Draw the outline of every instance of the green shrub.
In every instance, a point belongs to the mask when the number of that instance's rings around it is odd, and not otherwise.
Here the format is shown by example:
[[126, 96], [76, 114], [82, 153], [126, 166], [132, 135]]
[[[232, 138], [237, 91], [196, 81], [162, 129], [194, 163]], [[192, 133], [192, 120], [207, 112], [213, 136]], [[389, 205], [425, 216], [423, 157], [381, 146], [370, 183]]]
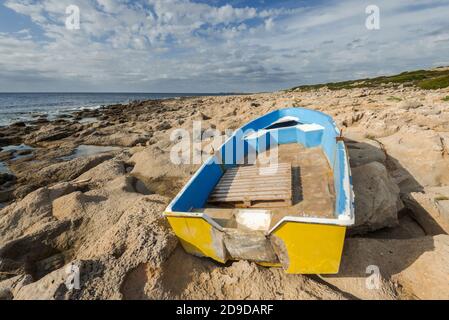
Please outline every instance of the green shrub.
[[332, 90], [350, 89], [359, 88], [374, 88], [379, 87], [385, 84], [389, 84], [395, 87], [401, 85], [405, 87], [416, 86], [425, 89], [434, 89], [445, 88], [449, 86], [449, 70], [443, 69], [441, 70], [436, 69], [432, 70], [420, 70], [402, 73], [397, 75], [387, 76], [382, 76], [374, 78], [369, 78], [354, 80], [308, 85], [298, 86], [286, 91], [306, 91], [317, 90], [321, 88], [326, 87]]
[[449, 87], [449, 75], [421, 81], [421, 82], [418, 83], [418, 86], [423, 89], [431, 90], [444, 88]]

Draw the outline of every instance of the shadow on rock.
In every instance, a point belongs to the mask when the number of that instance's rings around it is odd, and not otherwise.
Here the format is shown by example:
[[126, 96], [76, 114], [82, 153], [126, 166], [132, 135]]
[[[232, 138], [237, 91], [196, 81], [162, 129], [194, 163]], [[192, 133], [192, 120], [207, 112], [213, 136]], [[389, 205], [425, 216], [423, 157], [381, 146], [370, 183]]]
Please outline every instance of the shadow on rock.
[[[438, 224], [429, 212], [421, 208], [417, 211], [418, 204], [411, 205], [411, 201], [404, 201], [412, 193], [424, 193], [424, 187], [401, 165], [399, 160], [393, 158], [385, 152], [381, 144], [373, 140], [360, 142], [347, 139], [346, 144], [349, 152], [354, 184], [356, 225], [348, 230], [349, 237], [345, 242], [339, 275], [322, 275], [324, 281], [346, 293], [362, 299], [383, 299], [416, 298], [420, 293], [420, 284], [414, 283], [417, 281], [430, 288], [435, 286], [439, 281], [429, 276], [440, 272], [430, 272], [427, 277], [419, 274], [422, 267], [433, 261], [435, 265], [445, 265], [444, 248], [445, 238], [435, 238], [435, 234], [446, 233], [440, 228], [431, 230], [420, 222], [424, 220]], [[372, 291], [367, 284], [372, 274], [378, 270], [380, 274], [380, 287]], [[420, 296], [426, 298], [435, 295], [429, 289]], [[439, 241], [437, 246], [435, 240]]]
[[[417, 211], [418, 204], [411, 201], [404, 201], [411, 192], [422, 193], [424, 189], [409, 171], [400, 165], [400, 161], [387, 154], [380, 143], [374, 140], [367, 140], [362, 142], [346, 139], [346, 145], [348, 149], [353, 179], [355, 198], [355, 209], [356, 225], [348, 230], [348, 235], [353, 236], [375, 231], [386, 228], [395, 233], [393, 229], [402, 227], [400, 218], [410, 216], [419, 228], [410, 228], [404, 232], [402, 238], [406, 238], [405, 233], [411, 238], [422, 236], [421, 227], [429, 235], [444, 233], [442, 229], [432, 232], [423, 226], [418, 215], [426, 215], [425, 220], [434, 220], [432, 216], [424, 210]], [[388, 231], [383, 233], [388, 239]]]

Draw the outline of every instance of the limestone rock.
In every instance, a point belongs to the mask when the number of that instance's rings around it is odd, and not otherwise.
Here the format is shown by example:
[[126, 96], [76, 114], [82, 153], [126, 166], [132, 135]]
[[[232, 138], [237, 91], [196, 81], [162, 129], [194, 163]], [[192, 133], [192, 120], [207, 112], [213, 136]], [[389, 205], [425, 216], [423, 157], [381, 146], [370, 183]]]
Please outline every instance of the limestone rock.
[[392, 181], [385, 167], [381, 164], [377, 162], [371, 162], [371, 163], [357, 167], [352, 170], [355, 198], [355, 214], [356, 220], [355, 225], [349, 229], [351, 234], [368, 232], [386, 227], [392, 227], [398, 225], [398, 211], [402, 209], [403, 205], [400, 199], [399, 193], [399, 189], [396, 184]]
[[24, 286], [30, 284], [33, 280], [31, 276], [29, 275], [19, 275], [0, 282], [0, 300], [12, 300], [18, 291]]
[[[403, 295], [406, 297], [421, 299], [436, 299], [449, 300], [449, 283], [448, 279], [449, 269], [449, 235], [439, 235], [432, 238], [416, 239], [407, 244], [403, 244], [403, 248], [398, 248], [405, 251], [410, 250], [414, 251], [421, 250], [422, 254], [414, 261], [410, 260], [410, 265], [400, 272], [392, 276], [393, 281], [397, 281], [402, 288]], [[411, 248], [416, 244], [416, 249]], [[425, 250], [427, 245], [430, 250]]]
[[55, 218], [59, 220], [63, 220], [82, 215], [84, 211], [84, 203], [88, 201], [88, 197], [83, 194], [82, 192], [78, 191], [79, 192], [74, 192], [64, 196], [58, 198], [53, 201], [52, 206], [52, 213]]
[[131, 174], [143, 182], [148, 190], [164, 196], [175, 196], [180, 189], [182, 188], [183, 182], [187, 181], [191, 174], [195, 170], [196, 166], [192, 165], [176, 165], [171, 162], [169, 153], [161, 151], [155, 152], [148, 148], [147, 148], [142, 151], [136, 153], [130, 158], [129, 162], [135, 165], [131, 173]]
[[423, 187], [449, 185], [449, 158], [444, 137], [432, 130], [405, 129], [391, 136], [379, 139], [385, 148], [392, 166], [395, 166], [396, 171], [393, 175], [400, 176], [398, 181], [402, 192], [412, 192], [421, 191]]
[[421, 107], [423, 104], [421, 102], [417, 101], [410, 101], [406, 100], [408, 101], [403, 101], [398, 104], [398, 107], [402, 109], [408, 110], [411, 109], [415, 109]]
[[0, 171], [0, 186], [6, 183], [7, 182], [13, 181], [17, 178], [15, 176], [8, 173], [1, 173]]
[[405, 204], [411, 211], [415, 220], [419, 222], [419, 223], [428, 235], [449, 234], [449, 187], [435, 187], [431, 188], [427, 188], [422, 192], [416, 192], [404, 195], [403, 200]]
[[60, 126], [49, 125], [43, 127], [39, 130], [31, 134], [26, 138], [25, 142], [28, 144], [35, 144], [41, 142], [53, 141], [62, 139], [71, 135], [75, 132], [71, 127], [67, 126], [60, 127]]
[[349, 151], [350, 163], [351, 167], [356, 167], [376, 161], [385, 165], [386, 163], [386, 156], [379, 143], [373, 140], [363, 140], [361, 141], [346, 141], [346, 145]]
[[7, 241], [20, 237], [25, 234], [30, 227], [37, 223], [45, 223], [51, 220], [51, 205], [49, 202], [49, 192], [48, 188], [42, 188], [26, 196], [22, 201], [12, 204], [4, 209], [0, 210], [0, 246]]
[[37, 172], [31, 173], [29, 174], [33, 174], [33, 180], [38, 182], [40, 185], [44, 185], [48, 184], [52, 182], [63, 181], [69, 181], [74, 179], [80, 176], [80, 175], [93, 168], [105, 161], [111, 159], [113, 156], [110, 154], [102, 154], [98, 155], [77, 158], [69, 161], [60, 162], [49, 166], [42, 169]]
[[82, 261], [75, 261], [63, 268], [57, 270], [47, 275], [38, 281], [29, 284], [21, 287], [14, 296], [14, 299], [19, 300], [60, 300], [69, 299], [71, 295], [76, 289], [77, 283], [72, 283], [70, 276], [72, 276], [71, 270], [79, 270], [79, 274], [86, 271]]
[[151, 137], [146, 134], [135, 133], [131, 133], [121, 130], [116, 131], [108, 133], [103, 135], [93, 134], [86, 137], [83, 140], [85, 144], [104, 146], [114, 146], [131, 147], [135, 146], [139, 144], [145, 144]]
[[106, 183], [113, 180], [126, 173], [125, 162], [121, 160], [114, 158], [115, 159], [108, 160], [102, 163], [79, 176], [77, 180], [81, 181], [84, 180], [89, 180], [89, 185], [94, 185], [97, 187], [101, 187]]
[[[142, 264], [128, 274], [122, 286], [122, 291], [125, 299], [268, 299], [306, 299], [310, 300], [319, 299], [346, 299], [345, 295], [335, 291], [313, 279], [300, 275], [287, 275], [281, 268], [264, 268], [247, 261], [240, 261], [232, 263], [229, 267], [222, 267], [206, 259], [196, 257], [187, 254], [179, 247], [160, 268], [155, 268], [149, 264]], [[175, 279], [172, 274], [178, 275]]]
[[[347, 239], [345, 245], [342, 261], [339, 274], [334, 276], [322, 276], [326, 281], [343, 291], [362, 299], [449, 299], [449, 282], [445, 281], [449, 272], [449, 236], [445, 235], [402, 240], [394, 240], [386, 239], [380, 240], [361, 238]], [[376, 271], [380, 272], [378, 277]]]

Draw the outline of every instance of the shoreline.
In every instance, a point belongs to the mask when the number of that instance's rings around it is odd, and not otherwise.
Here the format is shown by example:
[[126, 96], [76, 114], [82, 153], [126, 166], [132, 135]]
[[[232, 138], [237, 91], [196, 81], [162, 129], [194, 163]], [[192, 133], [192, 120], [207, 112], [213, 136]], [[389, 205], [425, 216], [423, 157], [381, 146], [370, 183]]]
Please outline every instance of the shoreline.
[[[134, 147], [142, 147], [152, 143], [153, 131], [168, 126], [163, 123], [154, 125], [128, 136], [126, 128], [127, 123], [141, 116], [148, 120], [149, 116], [142, 116], [147, 112], [158, 115], [171, 110], [163, 110], [163, 104], [174, 104], [189, 100], [212, 99], [216, 97], [235, 97], [231, 95], [217, 95], [207, 96], [181, 96], [130, 102], [105, 105], [93, 108], [83, 108], [62, 113], [56, 118], [49, 118], [47, 114], [40, 115], [32, 120], [16, 122], [0, 127], [0, 173], [2, 178], [0, 182], [0, 203], [5, 206], [12, 201], [23, 198], [29, 192], [50, 182], [54, 183], [59, 182], [59, 179], [42, 181], [35, 183], [27, 164], [31, 164], [32, 170], [41, 170], [48, 166], [55, 165], [69, 161], [75, 161], [81, 157], [93, 157], [106, 155], [114, 151], [119, 152]], [[94, 131], [117, 126], [124, 132], [107, 135], [97, 135]], [[77, 151], [80, 147], [85, 149], [81, 154]], [[128, 117], [126, 113], [131, 113], [133, 117]], [[27, 150], [18, 150], [23, 148]], [[85, 150], [89, 150], [86, 154]]]
[[[23, 121], [0, 127], [0, 162], [3, 167], [3, 172], [19, 177], [26, 168], [27, 163], [37, 164], [35, 169], [40, 169], [53, 164], [76, 159], [76, 151], [79, 146], [96, 147], [120, 147], [124, 150], [139, 147], [151, 147], [157, 144], [159, 138], [165, 146], [169, 145], [168, 137], [170, 129], [181, 128], [191, 129], [187, 124], [196, 119], [222, 131], [226, 129], [234, 130], [254, 116], [254, 112], [250, 112], [250, 116], [238, 118], [239, 111], [257, 110], [258, 114], [271, 111], [277, 108], [296, 105], [314, 108], [326, 112], [327, 108], [308, 103], [297, 97], [306, 96], [318, 97], [322, 95], [330, 97], [344, 95], [352, 91], [371, 92], [375, 95], [385, 96], [386, 102], [400, 104], [402, 99], [389, 99], [397, 93], [413, 95], [417, 92], [424, 94], [432, 93], [413, 88], [389, 88], [390, 95], [384, 92], [386, 88], [332, 91], [323, 89], [310, 92], [295, 92], [281, 91], [269, 93], [234, 95], [190, 96], [146, 100], [106, 105], [93, 108], [84, 108], [61, 114], [56, 119], [49, 119], [46, 114], [29, 121]], [[207, 114], [208, 104], [216, 105], [218, 103], [230, 111], [218, 110], [217, 114]], [[7, 150], [9, 146], [23, 146], [28, 150]], [[341, 127], [349, 126], [347, 119], [338, 121]], [[28, 188], [25, 192], [20, 192], [19, 199], [32, 189]], [[225, 107], [227, 103], [236, 103], [235, 107]], [[99, 153], [94, 151], [86, 156], [94, 156]], [[359, 98], [366, 98], [367, 94], [361, 93]], [[138, 130], [127, 130], [136, 126], [138, 123]], [[223, 114], [230, 118], [225, 121]], [[161, 132], [166, 136], [161, 138]], [[25, 179], [27, 185], [30, 179]], [[242, 103], [244, 108], [239, 110]], [[270, 103], [273, 98], [276, 102]], [[4, 194], [0, 199], [5, 199]], [[232, 120], [236, 117], [237, 121]]]
[[[97, 109], [117, 104], [126, 105], [130, 103], [135, 103], [152, 100], [159, 100], [200, 97], [209, 96], [222, 96], [235, 95], [232, 93], [137, 93], [81, 93], [55, 93], [27, 93], [0, 93], [0, 117], [9, 118], [14, 114], [16, 118], [11, 118], [8, 123], [4, 123], [0, 122], [0, 127], [7, 126], [19, 122], [28, 122], [38, 118], [46, 118], [50, 120], [54, 120], [85, 109]], [[3, 110], [2, 103], [6, 104], [8, 111]], [[35, 102], [36, 99], [43, 100], [39, 102]], [[2, 102], [2, 98], [7, 100]], [[31, 109], [29, 112], [25, 109]]]

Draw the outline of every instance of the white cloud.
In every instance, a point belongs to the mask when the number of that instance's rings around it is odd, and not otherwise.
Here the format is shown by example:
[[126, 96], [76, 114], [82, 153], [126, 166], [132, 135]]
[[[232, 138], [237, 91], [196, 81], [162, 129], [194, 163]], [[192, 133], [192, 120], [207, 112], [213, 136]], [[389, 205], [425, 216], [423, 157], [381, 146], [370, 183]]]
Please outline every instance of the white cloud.
[[111, 13], [117, 12], [118, 10], [122, 9], [122, 7], [120, 3], [114, 0], [97, 0], [98, 3], [101, 8], [105, 11]]
[[269, 18], [265, 20], [265, 28], [267, 31], [271, 31], [274, 27], [274, 22], [273, 18]]
[[[392, 72], [429, 66], [449, 56], [448, 5], [436, 0], [426, 2], [426, 6], [416, 0], [377, 1], [381, 11], [381, 31], [368, 31], [365, 27], [365, 1], [351, 0], [343, 2], [331, 1], [325, 5], [288, 9], [261, 10], [248, 7], [238, 8], [228, 5], [220, 7], [184, 0], [141, 0], [128, 4], [123, 0], [47, 0], [43, 1], [7, 0], [4, 5], [17, 12], [30, 17], [43, 33], [45, 38], [33, 36], [33, 30], [16, 33], [0, 32], [0, 87], [6, 90], [30, 90], [30, 79], [44, 79], [61, 90], [176, 91], [215, 91], [268, 90], [308, 82], [337, 80], [365, 75], [375, 75], [381, 70]], [[64, 28], [65, 9], [70, 3], [80, 6], [81, 26], [80, 31], [71, 31]], [[410, 8], [419, 3], [422, 7]]]

